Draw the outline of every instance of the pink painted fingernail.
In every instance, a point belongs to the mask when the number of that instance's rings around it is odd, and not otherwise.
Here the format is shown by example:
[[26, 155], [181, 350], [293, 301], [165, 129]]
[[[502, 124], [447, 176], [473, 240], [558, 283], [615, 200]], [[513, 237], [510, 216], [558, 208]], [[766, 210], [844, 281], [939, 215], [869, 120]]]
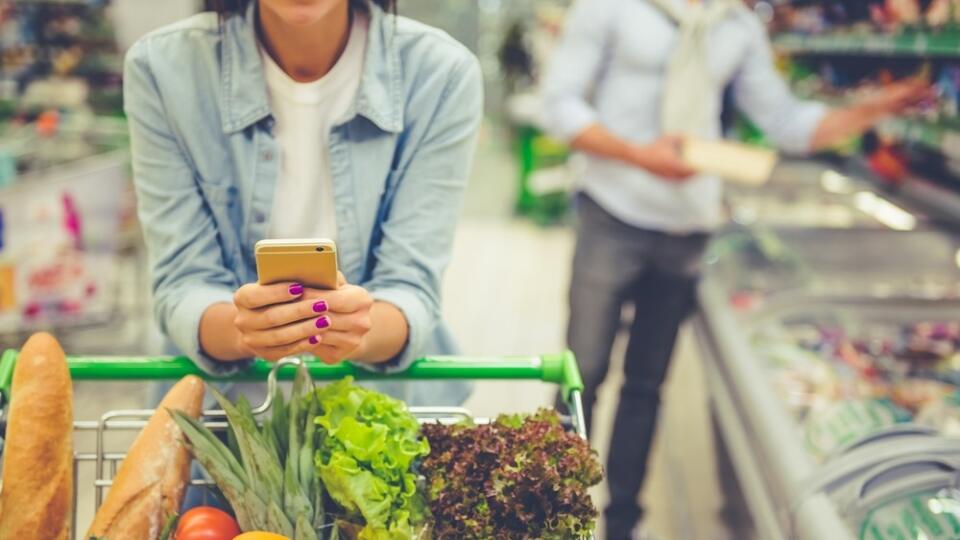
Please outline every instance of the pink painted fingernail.
[[320, 341], [319, 337], [317, 336], [310, 336], [308, 339], [309, 343], [313, 345], [317, 345]]
[[321, 300], [313, 303], [313, 311], [317, 313], [321, 313], [328, 310], [328, 306], [326, 301]]
[[317, 328], [322, 329], [326, 328], [330, 326], [330, 320], [327, 316], [322, 316], [317, 319], [315, 324]]
[[298, 296], [304, 292], [304, 287], [300, 284], [296, 283], [289, 286], [288, 290], [291, 295]]

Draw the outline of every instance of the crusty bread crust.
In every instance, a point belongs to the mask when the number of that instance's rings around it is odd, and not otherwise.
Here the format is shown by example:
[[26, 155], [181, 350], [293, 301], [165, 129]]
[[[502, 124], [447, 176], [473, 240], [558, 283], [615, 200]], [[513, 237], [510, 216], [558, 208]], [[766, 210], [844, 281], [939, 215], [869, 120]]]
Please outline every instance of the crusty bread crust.
[[168, 392], [147, 424], [135, 440], [121, 465], [105, 500], [96, 515], [93, 523], [84, 538], [96, 537], [111, 540], [137, 539], [142, 540], [154, 540], [158, 538], [167, 519], [173, 514], [179, 511], [185, 488], [190, 477], [191, 456], [185, 444], [183, 434], [170, 415], [169, 410], [179, 410], [195, 418], [200, 416], [205, 387], [200, 378], [189, 376], [181, 380]]
[[49, 333], [32, 335], [20, 352], [13, 374], [12, 392], [4, 450], [3, 487], [0, 493], [0, 539], [27, 539], [66, 540], [69, 536], [73, 489], [73, 435], [72, 384], [64, 353], [58, 342]]

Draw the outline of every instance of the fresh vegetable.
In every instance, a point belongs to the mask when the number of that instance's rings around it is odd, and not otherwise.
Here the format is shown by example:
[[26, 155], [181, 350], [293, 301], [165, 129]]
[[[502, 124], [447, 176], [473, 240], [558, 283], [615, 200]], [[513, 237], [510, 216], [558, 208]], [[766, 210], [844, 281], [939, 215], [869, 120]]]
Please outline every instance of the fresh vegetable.
[[426, 477], [431, 511], [435, 520], [433, 537], [438, 540], [469, 539], [586, 539], [593, 530], [597, 513], [587, 489], [601, 482], [602, 472], [596, 454], [583, 439], [564, 430], [556, 413], [550, 410], [542, 410], [531, 416], [502, 416], [488, 426], [427, 424], [422, 427], [432, 451], [422, 462], [421, 470]]
[[414, 464], [430, 452], [429, 444], [421, 435], [418, 422], [407, 410], [402, 402], [356, 385], [348, 378], [316, 390], [315, 395], [322, 412], [314, 421], [323, 429], [315, 458], [317, 472], [330, 498], [344, 509], [349, 520], [363, 523], [363, 528], [355, 534], [359, 540], [401, 540], [419, 538], [425, 528], [429, 517], [423, 490], [413, 469]]
[[239, 526], [234, 518], [222, 510], [212, 507], [197, 507], [189, 510], [180, 517], [173, 540], [232, 540], [241, 534]]
[[168, 517], [160, 534], [159, 540], [175, 540], [173, 535], [174, 531], [178, 524], [180, 516], [177, 512], [168, 516]]
[[316, 416], [318, 404], [310, 390], [312, 383], [305, 368], [301, 365], [295, 377], [290, 401], [286, 404], [279, 388], [273, 397], [273, 416], [258, 427], [249, 403], [241, 396], [236, 406], [211, 387], [212, 392], [227, 415], [231, 445], [227, 446], [199, 422], [175, 411], [174, 417], [188, 439], [194, 455], [212, 477], [229, 502], [243, 531], [267, 530], [277, 532], [297, 540], [320, 540], [318, 532], [329, 526], [323, 503], [323, 490], [316, 478], [312, 465], [316, 427], [310, 419]]
[[291, 540], [290, 538], [277, 534], [268, 532], [256, 531], [245, 533], [237, 536], [232, 540]]
[[227, 415], [229, 444], [224, 444], [199, 422], [174, 412], [174, 416], [186, 436], [196, 458], [210, 474], [234, 509], [241, 531], [270, 531], [298, 540], [356, 539], [361, 540], [414, 540], [428, 529], [428, 513], [423, 485], [413, 471], [414, 464], [430, 451], [426, 441], [420, 434], [417, 420], [408, 413], [403, 403], [373, 391], [354, 386], [349, 378], [312, 392], [308, 371], [300, 366], [288, 403], [279, 390], [273, 397], [272, 415], [259, 428], [248, 403], [242, 397], [234, 405], [218, 392], [212, 391]]

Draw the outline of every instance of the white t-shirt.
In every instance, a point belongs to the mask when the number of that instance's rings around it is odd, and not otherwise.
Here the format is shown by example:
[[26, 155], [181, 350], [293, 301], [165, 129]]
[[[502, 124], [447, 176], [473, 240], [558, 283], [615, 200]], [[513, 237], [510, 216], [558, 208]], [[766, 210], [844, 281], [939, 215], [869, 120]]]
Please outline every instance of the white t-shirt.
[[368, 22], [364, 17], [355, 15], [349, 38], [343, 53], [330, 71], [318, 80], [309, 82], [297, 82], [287, 75], [261, 46], [260, 50], [263, 61], [270, 105], [275, 119], [274, 133], [280, 150], [279, 173], [276, 186], [268, 234], [274, 238], [336, 238], [336, 222], [332, 175], [330, 165], [329, 136], [331, 128], [345, 117], [353, 102], [359, 86], [365, 53]]

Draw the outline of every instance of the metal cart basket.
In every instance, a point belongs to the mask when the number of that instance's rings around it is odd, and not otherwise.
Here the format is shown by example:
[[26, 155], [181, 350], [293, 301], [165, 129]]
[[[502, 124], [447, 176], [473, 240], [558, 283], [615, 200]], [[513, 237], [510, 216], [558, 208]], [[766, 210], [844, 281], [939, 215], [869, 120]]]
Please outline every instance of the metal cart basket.
[[[481, 380], [535, 380], [558, 385], [570, 412], [569, 427], [585, 439], [586, 433], [581, 396], [583, 385], [578, 366], [571, 352], [561, 354], [523, 357], [440, 357], [419, 359], [401, 373], [384, 374], [372, 372], [348, 363], [328, 365], [315, 361], [305, 361], [306, 367], [315, 381], [335, 380], [350, 376], [357, 380], [445, 380], [458, 379]], [[78, 502], [93, 500], [86, 511], [95, 512], [126, 454], [127, 446], [120, 446], [113, 440], [117, 434], [126, 434], [128, 440], [142, 429], [155, 410], [108, 410], [97, 420], [75, 419], [73, 519], [72, 533], [75, 540], [84, 532], [77, 528]], [[186, 357], [125, 358], [114, 357], [67, 357], [72, 380], [127, 381], [149, 381], [176, 380], [188, 375], [197, 375], [209, 380], [229, 382], [250, 381], [266, 381], [268, 389], [266, 401], [253, 411], [259, 417], [269, 411], [274, 389], [280, 380], [292, 380], [300, 359], [290, 358], [274, 363], [256, 361], [247, 369], [226, 379], [214, 379], [200, 370]], [[410, 407], [411, 412], [421, 421], [451, 421], [474, 417], [467, 409], [460, 407], [431, 407]], [[11, 392], [12, 374], [19, 352], [8, 349], [0, 358], [0, 415], [4, 415]], [[211, 430], [224, 430], [226, 426], [224, 411], [208, 410], [203, 413], [204, 424]], [[96, 469], [92, 483], [79, 481], [78, 469], [92, 466]], [[207, 480], [193, 480], [193, 485], [211, 485]], [[489, 419], [473, 418], [481, 423]], [[6, 419], [0, 416], [3, 426]]]

